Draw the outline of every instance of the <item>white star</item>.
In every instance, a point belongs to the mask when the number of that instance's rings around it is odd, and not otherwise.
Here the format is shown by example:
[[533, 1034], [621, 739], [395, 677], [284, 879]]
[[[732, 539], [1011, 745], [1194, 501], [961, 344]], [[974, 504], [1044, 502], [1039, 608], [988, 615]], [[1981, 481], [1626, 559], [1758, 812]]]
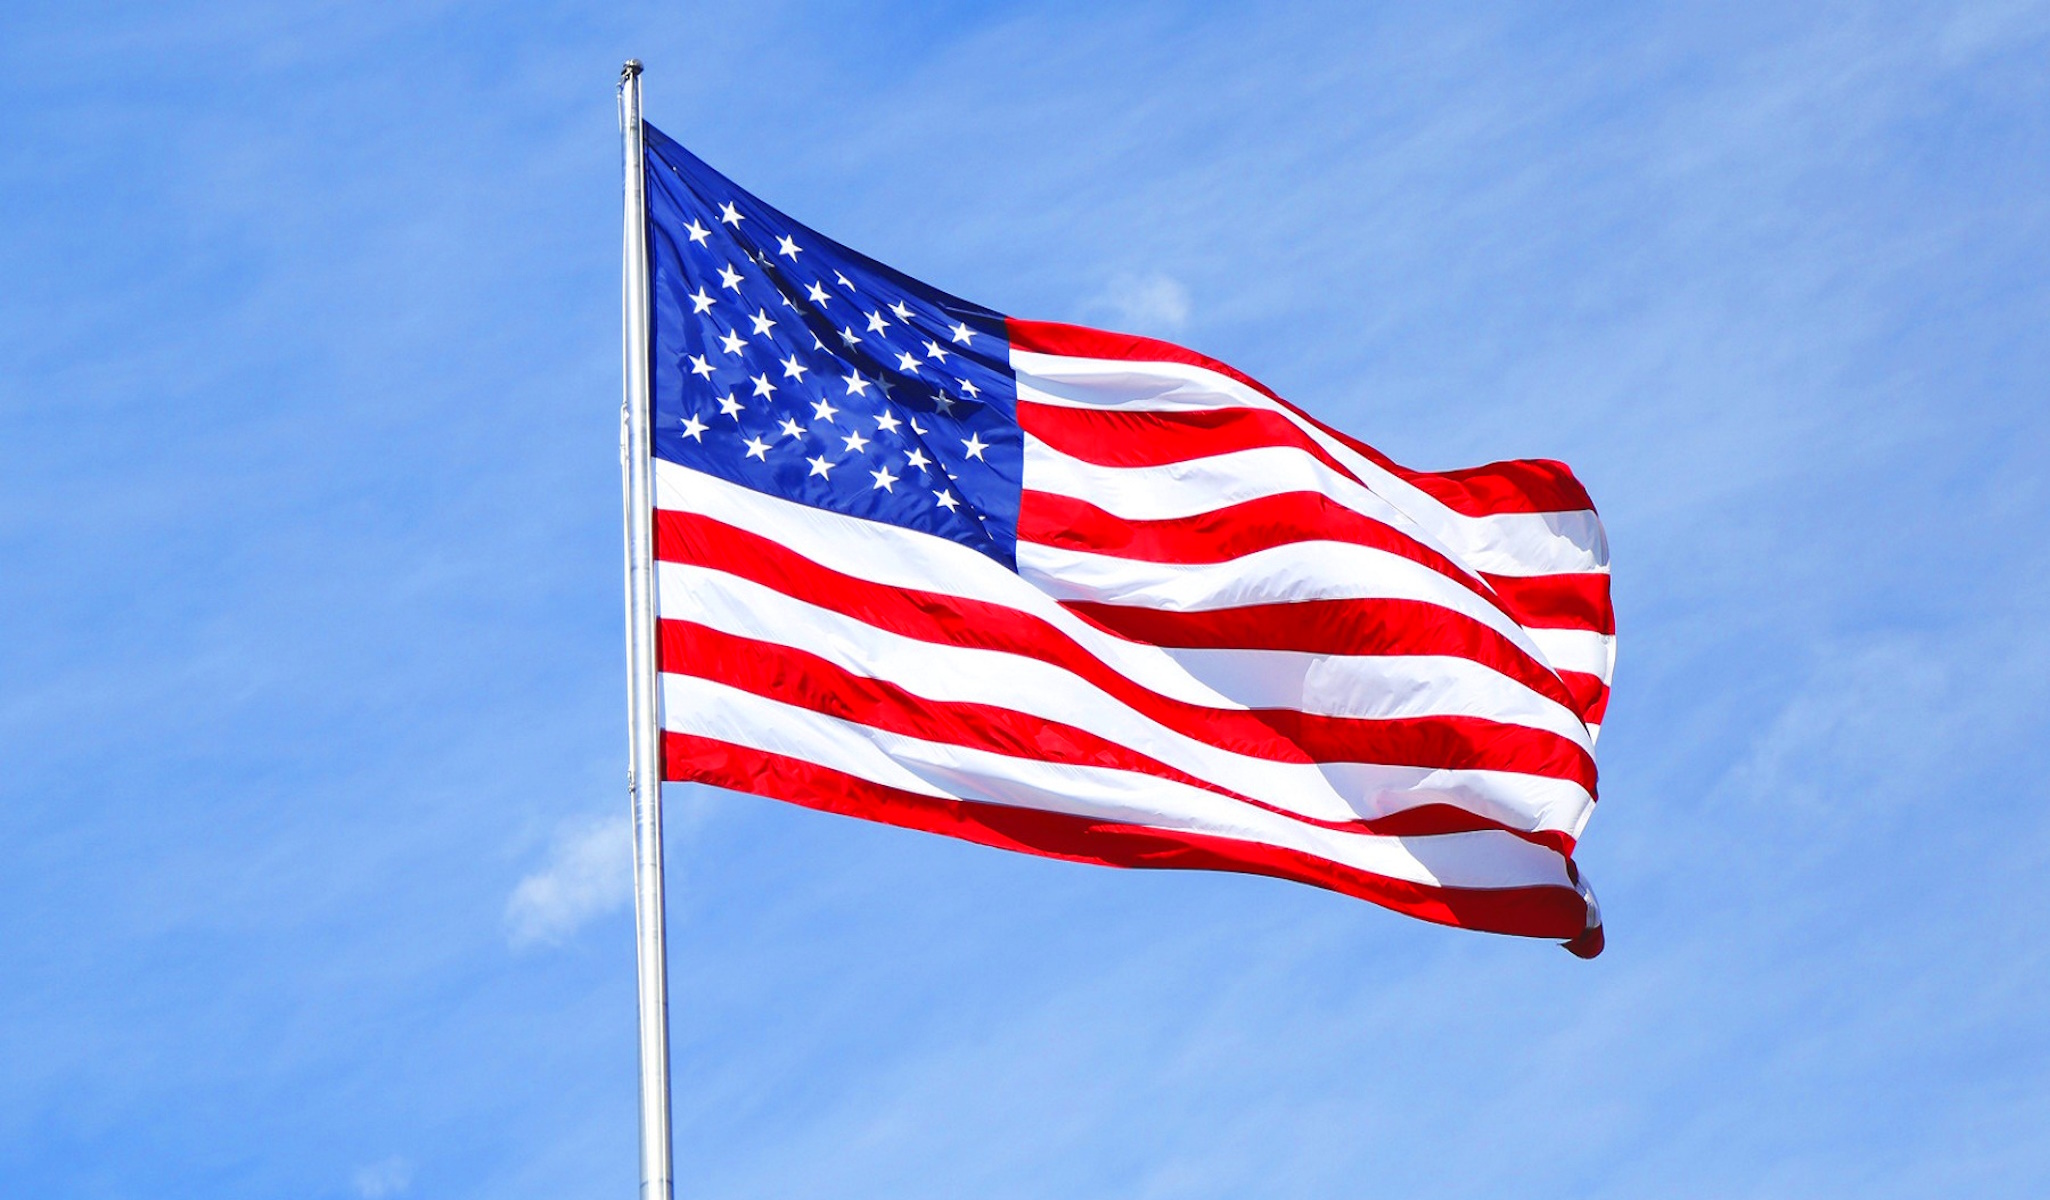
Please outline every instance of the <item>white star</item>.
[[952, 341], [959, 344], [970, 344], [974, 332], [963, 323], [959, 323], [951, 328]]
[[779, 298], [786, 308], [796, 310], [796, 305], [788, 295], [779, 291]]
[[722, 266], [719, 273], [723, 286], [736, 292], [740, 290], [739, 286], [743, 276], [729, 264]]
[[802, 438], [804, 434], [804, 428], [792, 418], [786, 417], [781, 423], [781, 428], [787, 436], [794, 438]]
[[872, 332], [881, 333], [886, 329], [888, 324], [881, 316], [879, 312], [869, 314], [867, 320], [867, 327]]
[[948, 352], [931, 340], [927, 340], [924, 347], [928, 358], [943, 362]]
[[702, 433], [708, 426], [693, 414], [687, 417], [682, 428], [683, 435], [702, 443]]
[[943, 392], [938, 392], [935, 396], [936, 404], [942, 415], [950, 415], [957, 402], [950, 396]]
[[849, 452], [858, 453], [862, 452], [870, 440], [857, 432], [846, 435], [843, 439], [846, 448]]
[[894, 433], [899, 427], [901, 423], [895, 416], [885, 409], [876, 420], [879, 433]]
[[782, 361], [785, 377], [795, 379], [801, 383], [802, 377], [809, 369], [792, 355]]
[[734, 399], [730, 391], [726, 396], [722, 397], [719, 402], [723, 414], [732, 417], [737, 421], [743, 406], [741, 402]]
[[756, 437], [752, 437], [745, 443], [748, 448], [746, 457], [758, 458], [765, 462], [769, 444]]
[[854, 286], [841, 272], [835, 271], [835, 280], [851, 292], [855, 290]]
[[918, 421], [916, 417], [912, 417], [909, 421], [909, 425], [915, 434], [923, 436], [928, 432]]
[[864, 395], [870, 385], [868, 381], [857, 372], [851, 372], [845, 379], [849, 395]]
[[883, 490], [893, 493], [893, 485], [898, 479], [886, 467], [870, 472], [875, 481], [872, 490]]
[[765, 374], [750, 377], [754, 385], [754, 395], [770, 398], [776, 389]]
[[908, 456], [908, 465], [924, 474], [930, 461], [921, 448], [915, 448]]
[[795, 243], [793, 238], [786, 236], [778, 237], [779, 253], [790, 258], [794, 261], [801, 250]]
[[822, 307], [830, 301], [830, 295], [821, 283], [814, 282], [807, 289], [807, 293], [811, 300]]
[[726, 352], [732, 355], [740, 355], [745, 344], [745, 339], [735, 331], [730, 331], [720, 340]]
[[709, 230], [701, 226], [695, 218], [686, 227], [689, 234], [689, 240], [694, 244], [703, 244], [709, 236]]
[[936, 506], [946, 508], [950, 513], [955, 511], [959, 505], [959, 501], [951, 495], [950, 491], [943, 490], [933, 492], [936, 498]]
[[709, 296], [701, 286], [696, 293], [689, 297], [694, 305], [694, 314], [700, 314], [709, 310], [716, 301], [713, 297]]
[[776, 323], [773, 319], [769, 318], [764, 309], [758, 308], [757, 314], [749, 318], [754, 326], [754, 334], [762, 336], [767, 336]]
[[737, 229], [740, 223], [746, 218], [740, 214], [732, 203], [728, 202], [721, 206], [721, 221], [731, 225]]
[[829, 478], [830, 470], [835, 466], [821, 455], [807, 460], [810, 464], [811, 469], [807, 477], [814, 476]]
[[978, 390], [971, 380], [965, 379], [958, 380], [964, 393], [972, 399], [978, 395]]
[[983, 460], [983, 452], [988, 448], [988, 444], [979, 441], [979, 433], [971, 433], [971, 438], [964, 440], [965, 455], [970, 459]]
[[917, 374], [920, 365], [917, 359], [909, 352], [901, 352], [899, 356], [899, 369], [910, 374]]
[[815, 332], [813, 333], [814, 349], [819, 350], [825, 350], [825, 345]]
[[889, 306], [892, 312], [902, 321], [908, 322], [912, 314], [911, 310], [900, 300], [894, 302]]
[[854, 345], [863, 340], [854, 333], [851, 324], [840, 330], [839, 335], [845, 345], [850, 346]]
[[710, 378], [714, 370], [705, 357], [693, 355], [689, 357], [692, 364], [691, 372], [705, 378]]
[[834, 415], [838, 410], [827, 400], [823, 398], [813, 403], [816, 420], [831, 421]]

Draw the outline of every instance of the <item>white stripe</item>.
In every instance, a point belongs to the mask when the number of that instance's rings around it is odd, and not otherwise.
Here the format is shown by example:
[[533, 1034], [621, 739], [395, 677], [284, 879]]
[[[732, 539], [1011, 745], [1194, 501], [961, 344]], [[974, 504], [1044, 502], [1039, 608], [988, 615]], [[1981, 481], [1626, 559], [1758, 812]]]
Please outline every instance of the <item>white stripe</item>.
[[1169, 648], [1166, 652], [1194, 676], [1252, 709], [1282, 708], [1335, 717], [1381, 719], [1426, 716], [1469, 716], [1548, 731], [1592, 750], [1583, 722], [1567, 707], [1473, 660], [1445, 655], [1350, 656], [1271, 650], [1201, 649]]
[[[661, 562], [657, 572], [666, 618], [688, 620], [728, 634], [790, 646], [857, 675], [885, 681], [932, 702], [988, 705], [1079, 727], [1192, 776], [1314, 819], [1336, 821], [1382, 816], [1423, 803], [1451, 803], [1522, 830], [1560, 829], [1578, 833], [1592, 802], [1578, 784], [1508, 771], [1432, 771], [1367, 764], [1297, 764], [1241, 755], [1171, 730], [1059, 666], [1003, 652], [930, 643], [893, 633], [713, 568]], [[1344, 694], [1345, 684], [1317, 681], [1333, 706], [1378, 707], [1387, 715], [1429, 715], [1437, 708], [1469, 706], [1474, 698], [1419, 679], [1417, 694], [1370, 697]], [[1272, 655], [1277, 664], [1294, 662], [1304, 678], [1319, 673], [1314, 656]], [[1185, 651], [1221, 675], [1230, 675], [1224, 656]], [[1585, 744], [1577, 721], [1554, 705], [1552, 711]]]
[[1615, 637], [1586, 630], [1556, 629], [1530, 629], [1529, 634], [1547, 664], [1555, 671], [1575, 671], [1598, 676], [1605, 684], [1612, 681], [1615, 655]]
[[1244, 407], [1279, 413], [1430, 533], [1435, 542], [1453, 550], [1458, 559], [1477, 569], [1505, 575], [1531, 575], [1606, 570], [1608, 547], [1599, 521], [1592, 512], [1507, 514], [1477, 517], [1461, 514], [1312, 425], [1261, 392], [1220, 373], [1191, 364], [1093, 359], [1012, 349], [1019, 400], [1072, 407], [1137, 411], [1181, 411]]
[[1485, 888], [1546, 885], [1571, 887], [1558, 854], [1506, 833], [1482, 832], [1406, 839], [1340, 832], [1308, 825], [1206, 791], [1123, 771], [1044, 763], [897, 735], [799, 709], [694, 676], [663, 675], [663, 704], [673, 721], [703, 736], [793, 757], [874, 782], [930, 796], [955, 798], [1231, 839], [1291, 849], [1382, 876], [1430, 885]]

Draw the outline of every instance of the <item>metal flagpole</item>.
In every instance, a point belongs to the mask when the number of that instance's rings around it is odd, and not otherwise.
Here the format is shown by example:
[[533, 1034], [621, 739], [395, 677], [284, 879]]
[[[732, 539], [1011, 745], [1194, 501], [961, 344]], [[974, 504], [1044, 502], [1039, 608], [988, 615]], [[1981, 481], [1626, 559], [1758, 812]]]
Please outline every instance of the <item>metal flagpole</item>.
[[669, 1073], [660, 742], [656, 670], [652, 524], [650, 345], [640, 61], [626, 61], [618, 83], [624, 162], [622, 463], [625, 507], [630, 739], [629, 789], [633, 812], [638, 985], [641, 1173], [641, 1200], [671, 1200], [673, 1193]]

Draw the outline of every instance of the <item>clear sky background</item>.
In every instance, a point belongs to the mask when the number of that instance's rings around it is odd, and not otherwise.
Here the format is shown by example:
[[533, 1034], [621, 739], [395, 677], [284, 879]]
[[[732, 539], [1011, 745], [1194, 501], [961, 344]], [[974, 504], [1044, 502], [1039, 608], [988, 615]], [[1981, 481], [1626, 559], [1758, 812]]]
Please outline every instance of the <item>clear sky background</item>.
[[629, 1197], [636, 1190], [633, 961], [627, 894], [618, 472], [618, 62], [644, 58], [649, 118], [752, 191], [833, 237], [997, 310], [1168, 336], [1222, 358], [1419, 468], [1548, 455], [1574, 464], [1609, 523], [1622, 639], [1600, 806], [1581, 848], [1609, 921], [1605, 957], [1426, 926], [1311, 888], [1219, 874], [1120, 872], [1031, 859], [729, 795], [670, 789], [678, 1195], [692, 1197], [2008, 1197], [2050, 1193], [2050, 632], [2050, 6], [2041, 3], [1578, 5], [788, 4], [18, 4], [0, 21], [0, 1193], [23, 1197]]

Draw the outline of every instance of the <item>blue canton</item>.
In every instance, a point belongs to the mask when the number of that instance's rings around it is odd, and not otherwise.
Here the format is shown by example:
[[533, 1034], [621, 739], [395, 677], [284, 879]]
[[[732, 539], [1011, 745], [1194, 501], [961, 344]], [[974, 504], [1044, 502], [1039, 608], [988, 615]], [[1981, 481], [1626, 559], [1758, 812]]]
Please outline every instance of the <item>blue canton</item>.
[[971, 547], [1014, 569], [1022, 470], [1022, 436], [1016, 417], [1016, 391], [1002, 315], [939, 291], [816, 234], [740, 189], [662, 133], [645, 125], [650, 293], [654, 455], [790, 501], [938, 535]]

